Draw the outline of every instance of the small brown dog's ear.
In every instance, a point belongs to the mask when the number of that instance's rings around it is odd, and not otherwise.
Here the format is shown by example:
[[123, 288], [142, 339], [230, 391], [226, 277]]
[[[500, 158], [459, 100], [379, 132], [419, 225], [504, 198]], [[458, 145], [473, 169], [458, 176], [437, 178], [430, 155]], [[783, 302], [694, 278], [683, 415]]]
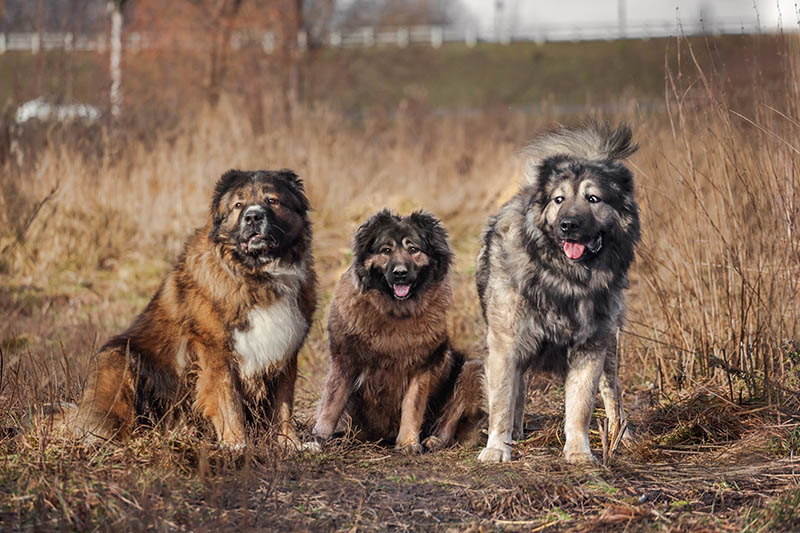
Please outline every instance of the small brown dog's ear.
[[454, 255], [450, 246], [447, 232], [441, 221], [435, 215], [422, 210], [411, 213], [409, 220], [419, 229], [425, 245], [427, 254], [431, 259], [437, 263], [434, 274], [435, 279], [443, 279], [453, 262]]
[[378, 234], [375, 229], [383, 226], [388, 222], [399, 217], [385, 207], [384, 209], [376, 213], [371, 216], [357, 228], [353, 240], [353, 250], [357, 263], [363, 263], [371, 253], [371, 249]]

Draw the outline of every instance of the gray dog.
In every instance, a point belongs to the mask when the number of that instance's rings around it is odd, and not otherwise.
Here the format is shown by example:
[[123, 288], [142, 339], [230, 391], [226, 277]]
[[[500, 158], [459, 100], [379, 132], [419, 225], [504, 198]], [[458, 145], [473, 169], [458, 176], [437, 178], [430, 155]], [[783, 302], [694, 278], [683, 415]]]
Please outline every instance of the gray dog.
[[588, 430], [595, 397], [599, 385], [611, 428], [619, 428], [624, 419], [618, 373], [616, 334], [625, 310], [623, 290], [628, 287], [627, 274], [640, 234], [638, 211], [634, 197], [633, 174], [620, 161], [636, 151], [630, 128], [625, 123], [613, 130], [605, 125], [590, 123], [576, 129], [559, 129], [539, 136], [527, 150], [529, 157], [524, 186], [489, 221], [478, 258], [477, 283], [483, 314], [488, 326], [488, 355], [485, 365], [489, 410], [489, 438], [478, 459], [484, 462], [510, 461], [512, 437], [523, 437], [523, 412], [527, 390], [525, 373], [528, 368], [565, 374], [565, 459], [572, 463], [594, 461], [589, 445]]

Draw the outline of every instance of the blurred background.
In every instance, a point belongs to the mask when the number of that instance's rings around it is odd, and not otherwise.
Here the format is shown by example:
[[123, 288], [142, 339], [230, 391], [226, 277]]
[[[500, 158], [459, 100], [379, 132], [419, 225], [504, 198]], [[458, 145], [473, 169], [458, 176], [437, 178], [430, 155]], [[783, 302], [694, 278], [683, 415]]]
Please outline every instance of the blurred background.
[[305, 179], [312, 205], [321, 307], [302, 359], [303, 393], [310, 407], [318, 393], [327, 360], [324, 320], [332, 286], [350, 261], [350, 235], [364, 218], [384, 205], [402, 212], [425, 207], [445, 220], [458, 255], [453, 279], [457, 297], [450, 324], [457, 345], [479, 350], [485, 333], [474, 289], [474, 261], [485, 219], [518, 188], [519, 150], [541, 130], [590, 118], [631, 123], [642, 149], [631, 159], [643, 216], [644, 238], [632, 277], [628, 323], [621, 335], [625, 377], [633, 390], [692, 392], [698, 384], [714, 384], [730, 402], [760, 401], [770, 405], [797, 401], [789, 391], [797, 379], [800, 246], [798, 231], [800, 133], [797, 6], [768, 0], [683, 1], [357, 0], [0, 0], [0, 314], [0, 344], [7, 368], [26, 369], [30, 395], [6, 398], [10, 412], [48, 390], [66, 398], [77, 395], [83, 370], [98, 343], [127, 324], [146, 303], [192, 230], [204, 223], [213, 182], [228, 168], [293, 168]]

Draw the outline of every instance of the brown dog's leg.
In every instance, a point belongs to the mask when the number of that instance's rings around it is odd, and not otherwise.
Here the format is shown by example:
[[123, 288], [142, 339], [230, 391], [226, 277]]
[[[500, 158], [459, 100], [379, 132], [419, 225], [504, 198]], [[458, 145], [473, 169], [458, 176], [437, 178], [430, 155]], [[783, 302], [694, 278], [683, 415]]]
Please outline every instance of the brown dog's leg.
[[199, 344], [195, 344], [194, 349], [198, 357], [199, 371], [196, 387], [195, 407], [205, 416], [211, 420], [215, 428], [219, 441], [226, 446], [235, 449], [242, 449], [245, 445], [244, 418], [241, 395], [236, 386], [228, 358], [216, 353]]
[[126, 441], [130, 435], [135, 415], [134, 407], [136, 380], [132, 372], [136, 365], [127, 347], [107, 349], [98, 354], [90, 376], [89, 383], [83, 395], [77, 412], [66, 417], [64, 424], [69, 433], [89, 441], [115, 439]]
[[345, 405], [350, 396], [352, 390], [353, 380], [351, 376], [342, 370], [340, 365], [332, 361], [325, 383], [315, 426], [312, 431], [312, 435], [319, 439], [327, 439], [331, 437], [335, 429]]
[[420, 453], [422, 449], [419, 439], [419, 435], [427, 406], [430, 389], [430, 372], [424, 372], [411, 378], [408, 388], [404, 396], [401, 408], [401, 420], [396, 442], [396, 448], [408, 452]]
[[287, 362], [286, 366], [278, 377], [275, 396], [275, 405], [273, 419], [273, 423], [277, 422], [279, 426], [278, 443], [281, 448], [295, 450], [299, 448], [300, 442], [296, 434], [292, 418], [295, 387], [297, 372], [297, 353]]
[[431, 435], [423, 443], [424, 447], [430, 451], [436, 450], [452, 444], [454, 440], [460, 443], [467, 443], [473, 440], [485, 408], [483, 398], [483, 377], [484, 373], [482, 360], [474, 359], [465, 361], [454, 387], [453, 394], [442, 410]]

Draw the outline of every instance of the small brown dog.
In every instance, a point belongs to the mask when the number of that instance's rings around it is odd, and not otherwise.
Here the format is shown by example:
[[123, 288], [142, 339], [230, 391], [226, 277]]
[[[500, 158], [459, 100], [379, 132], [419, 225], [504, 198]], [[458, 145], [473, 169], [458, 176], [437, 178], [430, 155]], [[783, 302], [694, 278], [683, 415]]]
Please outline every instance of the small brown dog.
[[233, 170], [222, 176], [215, 188], [208, 222], [189, 239], [183, 254], [144, 311], [127, 331], [111, 339], [99, 352], [87, 388], [77, 409], [65, 415], [62, 422], [75, 437], [127, 440], [138, 421], [156, 423], [175, 414], [192, 399], [194, 408], [213, 423], [219, 442], [236, 449], [245, 446], [245, 424], [263, 419], [279, 422], [280, 439], [285, 443], [299, 444], [291, 421], [298, 353], [307, 334], [315, 307], [316, 280], [311, 249], [311, 229], [307, 214], [309, 206], [301, 180], [290, 170], [249, 172]]
[[354, 261], [336, 285], [328, 323], [331, 352], [331, 361], [313, 433], [318, 441], [332, 437], [343, 411], [351, 417], [358, 439], [394, 441], [398, 449], [420, 453], [423, 447], [435, 449], [470, 437], [483, 414], [480, 408], [482, 369], [480, 361], [465, 361], [464, 356], [451, 348], [445, 320], [452, 300], [448, 274], [453, 256], [444, 227], [433, 215], [419, 211], [403, 218], [384, 210], [374, 215], [358, 228], [354, 240]]

